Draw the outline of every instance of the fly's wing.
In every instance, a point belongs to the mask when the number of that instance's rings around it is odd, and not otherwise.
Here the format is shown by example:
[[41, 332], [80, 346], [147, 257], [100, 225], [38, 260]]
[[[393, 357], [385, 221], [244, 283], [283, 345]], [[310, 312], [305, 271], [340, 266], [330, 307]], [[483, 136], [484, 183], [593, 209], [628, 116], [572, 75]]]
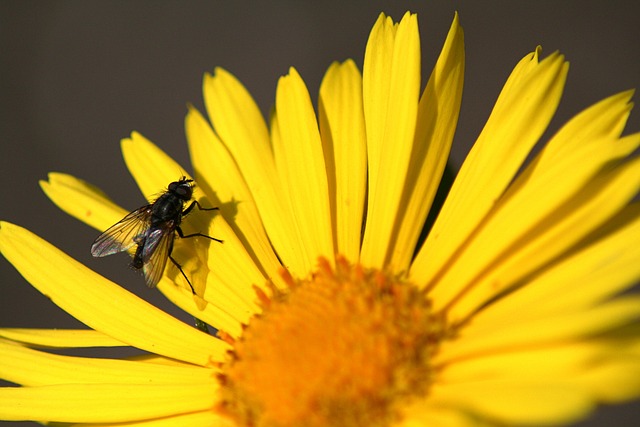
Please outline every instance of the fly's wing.
[[155, 228], [148, 233], [142, 250], [143, 272], [146, 285], [153, 289], [161, 279], [166, 266], [167, 260], [170, 255], [172, 250], [175, 230], [173, 225], [174, 221], [169, 221], [161, 227]]
[[146, 205], [128, 214], [120, 221], [112, 226], [100, 235], [94, 242], [91, 248], [91, 254], [95, 257], [103, 257], [127, 250], [135, 244], [139, 243], [141, 237], [143, 237], [150, 225], [151, 209], [151, 205]]

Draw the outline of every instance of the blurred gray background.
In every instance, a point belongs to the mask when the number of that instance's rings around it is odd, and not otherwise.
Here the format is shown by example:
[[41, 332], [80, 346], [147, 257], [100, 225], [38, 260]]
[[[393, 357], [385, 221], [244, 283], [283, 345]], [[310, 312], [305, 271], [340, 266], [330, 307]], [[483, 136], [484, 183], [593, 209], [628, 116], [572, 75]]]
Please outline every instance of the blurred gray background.
[[[67, 172], [99, 186], [124, 207], [133, 210], [145, 202], [125, 169], [118, 141], [136, 129], [190, 169], [183, 127], [187, 103], [194, 103], [202, 112], [202, 74], [220, 65], [233, 73], [245, 84], [265, 113], [273, 105], [276, 81], [293, 64], [305, 80], [315, 104], [320, 80], [331, 61], [352, 58], [361, 66], [368, 33], [381, 10], [399, 20], [406, 9], [418, 13], [423, 53], [423, 86], [428, 77], [456, 10], [460, 13], [466, 41], [466, 74], [462, 108], [451, 163], [458, 168], [484, 123], [505, 80], [516, 61], [540, 44], [545, 55], [560, 49], [572, 63], [564, 97], [546, 138], [571, 116], [600, 99], [623, 90], [640, 87], [640, 7], [636, 1], [544, 1], [530, 2], [496, 1], [469, 2], [453, 1], [297, 1], [251, 2], [247, 1], [117, 2], [70, 1], [53, 2], [1, 0], [0, 11], [0, 218], [28, 228], [80, 261], [189, 323], [192, 319], [173, 309], [159, 293], [145, 288], [140, 277], [128, 269], [126, 255], [95, 260], [88, 250], [98, 233], [57, 209], [42, 193], [37, 183], [51, 171]], [[0, 261], [0, 327], [83, 327], [29, 286], [3, 257]], [[640, 424], [640, 405], [631, 404], [603, 409], [579, 426], [634, 426]], [[631, 116], [628, 132], [640, 131], [640, 112]]]

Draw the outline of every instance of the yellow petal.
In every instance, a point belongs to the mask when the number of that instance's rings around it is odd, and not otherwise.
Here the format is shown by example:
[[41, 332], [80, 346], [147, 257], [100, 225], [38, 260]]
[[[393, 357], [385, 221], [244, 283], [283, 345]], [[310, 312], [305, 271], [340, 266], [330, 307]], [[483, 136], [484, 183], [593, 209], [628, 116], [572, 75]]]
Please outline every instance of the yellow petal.
[[283, 191], [269, 138], [269, 132], [257, 106], [247, 91], [231, 74], [220, 68], [216, 68], [214, 76], [206, 75], [203, 86], [206, 109], [217, 134], [233, 156], [251, 192], [268, 235], [279, 257], [293, 273], [303, 275], [309, 271], [310, 264], [302, 255], [301, 249], [298, 245], [293, 219], [286, 200], [283, 196]]
[[[572, 179], [578, 181], [584, 177], [592, 174], [591, 169], [600, 167], [611, 159], [625, 157], [637, 147], [631, 138], [619, 138], [630, 114], [633, 105], [630, 101], [633, 91], [628, 91], [607, 98], [586, 109], [574, 117], [555, 134], [511, 187], [509, 191], [512, 193], [524, 185], [529, 186], [554, 172], [566, 175], [566, 170], [572, 169], [570, 176], [563, 176], [563, 179]], [[594, 150], [605, 150], [605, 153], [594, 152]]]
[[438, 217], [427, 239], [418, 253], [410, 271], [410, 277], [416, 283], [430, 284], [436, 277], [438, 273], [472, 233], [510, 183], [529, 152], [547, 126], [559, 102], [568, 68], [562, 56], [554, 54], [537, 64], [537, 54], [527, 57], [534, 64], [528, 65], [526, 60], [519, 65], [514, 72], [518, 76], [511, 78], [503, 90], [486, 125], [464, 163], [453, 185]]
[[492, 380], [433, 385], [431, 392], [433, 401], [444, 406], [453, 406], [464, 412], [472, 412], [483, 418], [489, 418], [501, 425], [533, 425], [538, 426], [564, 424], [587, 415], [595, 403], [587, 392], [575, 386], [563, 384], [549, 384], [545, 381], [513, 379]]
[[407, 271], [426, 218], [437, 190], [448, 157], [458, 119], [462, 94], [465, 61], [463, 33], [456, 14], [443, 48], [419, 104], [415, 138], [406, 181], [413, 185], [405, 185], [401, 203], [399, 210], [401, 222], [396, 223], [395, 240], [391, 261], [392, 268], [396, 271]]
[[331, 207], [335, 239], [334, 243], [337, 252], [354, 261], [359, 259], [367, 175], [366, 158], [366, 140], [362, 96], [362, 78], [353, 60], [348, 60], [343, 63], [333, 63], [327, 71], [320, 87], [319, 104], [319, 113], [320, 129], [324, 150], [332, 207]]
[[640, 299], [627, 297], [583, 311], [556, 314], [552, 316], [514, 318], [508, 323], [502, 323], [499, 328], [494, 324], [488, 324], [483, 322], [470, 324], [461, 329], [459, 336], [456, 340], [443, 343], [440, 353], [436, 356], [434, 363], [449, 363], [460, 358], [502, 350], [516, 349], [525, 346], [531, 347], [581, 338], [609, 331], [616, 328], [636, 321], [640, 316]]
[[363, 94], [368, 148], [368, 208], [360, 261], [367, 266], [379, 266], [388, 262], [389, 246], [385, 242], [391, 242], [406, 176], [414, 138], [420, 86], [420, 42], [416, 15], [407, 12], [396, 28], [390, 19], [381, 14], [371, 33], [365, 53], [363, 76]]
[[279, 169], [288, 179], [283, 183], [288, 189], [289, 202], [300, 237], [299, 245], [304, 249], [306, 259], [313, 264], [320, 256], [332, 260], [334, 253], [326, 167], [316, 118], [306, 86], [295, 69], [291, 68], [288, 75], [281, 77], [278, 83], [276, 98], [281, 150], [275, 148], [274, 152]]
[[[466, 290], [454, 304], [450, 312], [452, 319], [464, 318], [491, 298], [548, 262], [560, 256], [585, 236], [606, 222], [626, 205], [636, 194], [640, 185], [640, 158], [636, 158], [620, 166], [605, 168], [581, 188], [575, 189], [576, 193], [558, 204], [549, 203], [557, 208], [547, 215], [535, 215], [538, 206], [545, 205], [542, 195], [534, 205], [524, 202], [519, 209], [515, 209], [500, 219], [492, 218], [491, 227], [487, 226], [473, 243], [480, 242], [473, 248], [479, 253], [490, 254], [488, 259], [496, 259], [495, 266], [482, 277], [474, 278], [472, 287]], [[452, 269], [453, 275], [447, 275], [447, 280], [442, 280], [434, 290], [433, 298], [438, 300], [438, 305], [445, 303], [446, 297], [438, 298], [447, 292], [445, 283], [466, 272], [460, 269], [469, 268], [469, 277], [473, 277], [475, 261], [471, 261], [470, 255], [458, 264], [460, 268]], [[551, 196], [558, 190], [561, 200], [563, 185], [557, 182], [554, 186], [545, 186]], [[512, 238], [513, 243], [502, 246], [502, 240], [507, 234], [518, 236], [518, 240]], [[509, 224], [509, 233], [500, 233], [498, 224]], [[633, 142], [636, 147], [640, 140], [640, 135], [636, 135]], [[470, 249], [465, 255], [475, 252]], [[483, 258], [478, 263], [487, 259]]]
[[264, 229], [260, 216], [250, 191], [245, 180], [226, 147], [224, 147], [202, 115], [195, 108], [191, 107], [185, 121], [185, 127], [190, 149], [191, 157], [197, 181], [201, 188], [220, 210], [227, 221], [251, 256], [254, 262], [265, 271], [265, 275], [276, 283], [281, 281], [278, 271], [281, 265], [275, 254]]
[[[193, 295], [181, 274], [176, 268], [167, 267], [166, 278], [158, 282], [158, 289], [165, 294], [171, 293], [175, 296], [174, 288], [178, 288], [191, 295], [190, 299], [171, 299], [179, 306], [196, 317], [211, 303], [221, 310], [240, 322], [245, 322], [252, 315], [260, 311], [259, 307], [256, 302], [256, 295], [253, 285], [260, 287], [264, 286], [266, 279], [262, 276], [244, 248], [234, 235], [225, 233], [221, 221], [207, 229], [200, 229], [209, 235], [228, 236], [222, 245], [216, 242], [209, 243], [199, 242], [196, 249], [186, 247], [186, 243], [176, 244], [173, 257], [180, 263], [182, 269], [196, 289], [197, 296]], [[175, 285], [182, 282], [182, 286]], [[204, 255], [204, 259], [199, 258]]]
[[456, 383], [468, 381], [479, 381], [489, 379], [535, 379], [546, 380], [552, 383], [567, 380], [593, 368], [598, 361], [607, 350], [607, 346], [601, 343], [587, 342], [573, 343], [569, 342], [553, 346], [527, 346], [501, 352], [490, 352], [459, 360], [448, 364], [442, 370], [439, 380], [445, 383]]
[[95, 330], [73, 330], [51, 329], [8, 328], [0, 328], [0, 337], [13, 341], [30, 345], [63, 348], [104, 347], [112, 347], [127, 346], [127, 344]]
[[504, 104], [509, 97], [517, 96], [517, 86], [521, 84], [527, 77], [539, 64], [539, 59], [542, 52], [541, 46], [537, 46], [535, 50], [524, 57], [518, 62], [507, 79], [499, 96], [496, 104], [500, 103]]
[[177, 360], [177, 359], [168, 358], [161, 356], [153, 354], [146, 353], [144, 354], [138, 355], [125, 358], [125, 360], [138, 361], [146, 363], [155, 364], [166, 366], [178, 366], [186, 367], [194, 366], [189, 363]]
[[597, 337], [590, 341], [564, 343], [556, 346], [525, 346], [504, 352], [487, 352], [471, 357], [466, 357], [449, 364], [441, 370], [438, 383], [450, 385], [480, 384], [484, 381], [492, 383], [503, 381], [512, 382], [519, 381], [525, 384], [530, 382], [547, 383], [549, 387], [564, 386], [587, 393], [593, 401], [615, 403], [635, 397], [640, 389], [640, 363], [638, 363], [640, 352], [637, 336], [631, 340], [623, 341]]
[[90, 327], [135, 347], [154, 353], [201, 365], [207, 365], [213, 360], [222, 360], [228, 348], [226, 344], [181, 322], [92, 271], [25, 229], [3, 221], [0, 225], [0, 249], [7, 260], [13, 264], [26, 280], [64, 310]]
[[73, 427], [200, 427], [204, 426], [227, 427], [234, 427], [237, 425], [228, 417], [222, 416], [208, 409], [207, 411], [197, 412], [147, 420], [118, 423], [107, 423], [73, 424]]
[[489, 422], [474, 416], [468, 411], [462, 411], [459, 407], [455, 407], [437, 404], [432, 402], [429, 398], [414, 401], [407, 407], [402, 409], [401, 419], [393, 426], [402, 427], [422, 427], [427, 426], [450, 427], [495, 427], [495, 425]]
[[558, 131], [546, 145], [537, 160], [536, 169], [545, 169], [547, 163], [562, 161], [563, 157], [571, 156], [573, 151], [579, 149], [585, 144], [596, 144], [603, 139], [619, 138], [629, 117], [632, 108], [631, 97], [635, 91], [626, 91], [606, 98], [583, 111], [574, 117]]
[[[155, 199], [160, 193], [164, 191], [169, 183], [175, 181], [184, 176], [188, 178], [191, 176], [179, 165], [159, 148], [146, 138], [137, 132], [132, 132], [131, 137], [121, 140], [121, 148], [124, 160], [129, 171], [132, 175], [142, 192], [146, 200], [151, 201]], [[199, 199], [196, 195], [194, 192], [194, 198]]]
[[205, 295], [207, 302], [204, 306], [199, 303], [198, 299], [193, 297], [191, 290], [183, 287], [179, 287], [170, 282], [160, 282], [158, 285], [164, 295], [174, 304], [200, 320], [236, 338], [242, 334], [243, 328], [242, 324], [246, 324], [254, 313], [238, 303], [230, 304], [230, 299], [233, 299], [233, 295], [222, 295], [220, 292], [227, 288], [215, 287]]
[[623, 213], [610, 221], [619, 224], [626, 224], [614, 232], [555, 265], [519, 289], [505, 297], [498, 300], [474, 315], [474, 324], [494, 325], [495, 327], [508, 322], [515, 317], [533, 317], [540, 318], [581, 309], [585, 310], [612, 297], [635, 284], [640, 276], [640, 247], [637, 243], [640, 239], [640, 202], [628, 207]]
[[43, 385], [104, 383], [121, 384], [169, 384], [202, 383], [209, 384], [212, 388], [216, 385], [215, 371], [210, 368], [206, 368], [195, 366], [171, 366], [127, 360], [121, 360], [102, 358], [91, 358], [64, 356], [42, 352], [6, 342], [0, 340], [0, 357], [3, 362], [0, 366], [0, 378], [24, 386], [39, 386]]
[[[505, 270], [508, 258], [518, 256], [517, 239], [524, 240], [524, 244], [530, 244], [534, 238], [520, 236], [536, 236], [530, 229], [554, 213], [562, 219], [577, 203], [566, 202], [585, 188], [596, 173], [612, 160], [625, 157], [640, 144], [640, 138], [632, 136], [618, 140], [619, 128], [629, 115], [629, 92], [603, 101], [584, 111], [564, 126], [535, 160], [516, 180], [484, 219], [484, 221], [466, 243], [466, 247], [460, 248], [456, 258], [447, 265], [447, 271], [441, 270], [437, 285], [433, 291], [433, 298], [443, 305], [460, 294], [462, 289], [471, 285], [480, 288], [480, 282], [489, 283], [492, 291], [476, 298], [475, 305], [481, 305], [489, 295], [503, 291], [504, 287], [517, 281], [518, 277], [507, 278], [497, 271], [501, 268]], [[521, 278], [538, 266], [528, 255], [526, 261], [530, 267], [515, 271]], [[567, 145], [573, 146], [569, 152], [556, 148]], [[598, 136], [584, 133], [585, 126]], [[493, 268], [492, 272], [482, 272], [483, 269]], [[498, 268], [491, 265], [499, 262]], [[548, 257], [552, 256], [551, 252], [546, 252]], [[558, 151], [562, 151], [563, 155], [557, 155]], [[486, 276], [478, 278], [479, 273]], [[612, 199], [610, 206], [615, 206]], [[568, 239], [561, 239], [568, 244]]]
[[96, 187], [70, 175], [52, 172], [48, 174], [49, 181], [40, 181], [40, 186], [48, 197], [63, 211], [98, 230], [103, 231], [124, 217], [128, 212], [111, 201], [106, 194]]
[[[142, 135], [137, 132], [132, 132], [131, 137], [122, 139], [121, 142], [121, 148], [124, 160], [129, 171], [133, 177], [141, 191], [145, 199], [150, 202], [154, 200], [167, 189], [168, 184], [183, 177], [190, 178], [190, 175], [176, 162], [154, 144]], [[196, 186], [194, 193], [194, 199], [199, 200], [202, 198], [202, 191]]]
[[[632, 357], [628, 357], [615, 363], [601, 364], [583, 372], [575, 381], [578, 386], [589, 391], [601, 401], [608, 404], [619, 403], [633, 399], [636, 399], [640, 391], [640, 355], [636, 354]], [[611, 358], [616, 356], [612, 353]]]
[[[266, 124], [258, 107], [247, 90], [233, 75], [218, 66], [214, 75], [204, 75], [203, 88], [206, 107], [209, 116], [216, 132], [237, 161], [240, 169], [247, 178], [252, 175], [245, 173], [254, 168], [264, 172], [263, 179], [269, 179], [275, 177], [272, 147], [270, 146], [269, 133]], [[278, 188], [278, 183], [271, 183], [271, 187]], [[253, 179], [249, 179], [249, 186], [253, 185]]]
[[122, 422], [163, 417], [192, 412], [210, 410], [216, 402], [215, 388], [210, 384], [196, 384], [147, 385], [135, 384], [72, 384], [31, 387], [0, 388], [0, 418], [9, 421], [34, 420], [43, 420], [65, 422]]

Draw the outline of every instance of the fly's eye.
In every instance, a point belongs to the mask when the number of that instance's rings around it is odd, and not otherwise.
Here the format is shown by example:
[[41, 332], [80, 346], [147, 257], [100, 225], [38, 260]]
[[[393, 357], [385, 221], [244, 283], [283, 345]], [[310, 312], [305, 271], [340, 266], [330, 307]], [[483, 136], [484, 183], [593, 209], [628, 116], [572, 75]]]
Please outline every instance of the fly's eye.
[[181, 185], [174, 190], [180, 197], [189, 199], [190, 197], [191, 199], [192, 191], [193, 191], [190, 185]]

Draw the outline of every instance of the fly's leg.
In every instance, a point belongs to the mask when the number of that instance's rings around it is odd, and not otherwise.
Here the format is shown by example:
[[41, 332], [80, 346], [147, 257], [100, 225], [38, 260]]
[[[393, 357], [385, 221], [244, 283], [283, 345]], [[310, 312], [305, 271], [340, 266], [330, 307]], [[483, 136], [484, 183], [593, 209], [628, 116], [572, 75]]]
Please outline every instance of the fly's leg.
[[[207, 208], [203, 208], [199, 203], [199, 202], [194, 200], [182, 213], [182, 217], [188, 215], [193, 209], [193, 208], [197, 206], [199, 210], [208, 211], [215, 210], [219, 210], [219, 207]], [[188, 235], [184, 235], [179, 225], [176, 230], [181, 238], [200, 237], [205, 237], [223, 244], [223, 241], [219, 239], [206, 235], [202, 233], [193, 233]]]
[[[223, 244], [223, 240], [212, 237], [202, 233], [193, 233], [186, 236], [178, 225], [176, 230], [180, 238], [204, 237]], [[199, 210], [207, 211], [218, 210], [218, 207], [208, 208], [204, 208], [200, 205], [198, 201], [193, 201], [182, 213], [183, 217], [187, 215], [192, 211], [195, 206], [197, 206]], [[207, 324], [201, 320], [194, 316], [195, 327], [199, 330], [208, 334], [209, 332]], [[193, 294], [196, 295], [195, 291], [191, 283], [182, 269], [180, 264], [174, 259], [170, 256], [171, 261], [176, 265], [185, 279], [189, 285], [191, 289]]]
[[183, 217], [187, 215], [192, 211], [195, 206], [197, 206], [199, 210], [206, 211], [219, 210], [219, 208], [218, 207], [206, 208], [202, 207], [199, 203], [199, 202], [194, 200], [182, 213]]
[[[189, 285], [191, 289], [193, 295], [196, 295], [195, 291], [190, 281], [184, 272], [180, 264], [169, 254], [169, 258], [172, 262], [179, 270]], [[205, 333], [210, 334], [206, 323], [194, 316], [195, 327]]]
[[204, 237], [220, 243], [223, 243], [223, 240], [212, 237], [202, 233], [195, 233], [187, 235], [180, 235], [180, 232], [178, 232], [181, 238], [203, 237]]
[[[180, 238], [203, 237], [205, 237], [218, 242], [222, 243], [223, 241], [201, 233], [197, 233], [185, 235], [179, 226], [177, 226], [176, 231]], [[169, 252], [169, 258], [172, 262], [179, 270], [189, 285], [191, 289], [193, 294], [196, 295], [194, 288], [190, 281], [184, 272], [181, 266], [171, 255], [171, 249]]]
[[194, 296], [195, 295], [196, 295], [194, 288], [191, 283], [190, 281], [184, 272], [180, 264], [170, 255], [169, 254], [169, 258], [172, 262], [179, 270], [189, 285]]
[[177, 225], [176, 230], [180, 238], [181, 238], [204, 237], [215, 241], [223, 244], [223, 240], [212, 237], [202, 233], [194, 233], [186, 235], [184, 235], [184, 234], [179, 226], [178, 227]]

